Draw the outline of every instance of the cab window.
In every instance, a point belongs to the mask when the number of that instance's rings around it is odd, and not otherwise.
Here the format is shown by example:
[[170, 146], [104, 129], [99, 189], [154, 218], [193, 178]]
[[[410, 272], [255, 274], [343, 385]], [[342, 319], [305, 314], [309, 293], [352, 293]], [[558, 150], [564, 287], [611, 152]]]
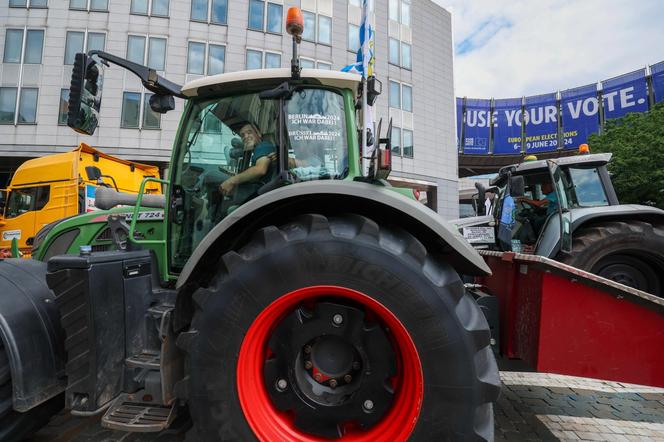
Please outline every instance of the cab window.
[[572, 201], [575, 206], [580, 207], [588, 207], [605, 206], [609, 205], [608, 200], [598, 172], [596, 168], [576, 168], [572, 167], [567, 170], [573, 184], [572, 189]]
[[9, 193], [6, 210], [5, 214], [6, 218], [13, 218], [31, 211], [35, 211], [43, 209], [49, 200], [50, 188], [49, 186], [35, 186], [37, 187], [32, 187], [12, 189]]

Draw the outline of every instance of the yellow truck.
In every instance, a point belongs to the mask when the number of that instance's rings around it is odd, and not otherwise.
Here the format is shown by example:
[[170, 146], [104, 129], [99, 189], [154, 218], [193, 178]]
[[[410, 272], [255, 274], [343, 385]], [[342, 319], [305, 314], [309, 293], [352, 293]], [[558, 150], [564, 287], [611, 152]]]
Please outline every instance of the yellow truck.
[[[36, 233], [44, 226], [59, 219], [95, 210], [95, 189], [100, 186], [110, 187], [121, 192], [137, 193], [144, 177], [159, 177], [159, 167], [122, 160], [103, 153], [82, 142], [78, 147], [71, 151], [28, 160], [16, 170], [7, 189], [1, 190], [0, 201], [0, 252], [10, 249], [13, 239], [17, 241], [19, 249], [24, 256], [28, 256]], [[146, 186], [146, 193], [161, 193], [160, 183], [150, 182]]]

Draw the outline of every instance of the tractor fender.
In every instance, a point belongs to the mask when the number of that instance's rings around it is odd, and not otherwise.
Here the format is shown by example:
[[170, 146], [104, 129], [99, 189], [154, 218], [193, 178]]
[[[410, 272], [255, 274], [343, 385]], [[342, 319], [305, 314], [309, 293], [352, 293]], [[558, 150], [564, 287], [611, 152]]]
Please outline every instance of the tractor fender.
[[[571, 231], [573, 235], [576, 230], [592, 222], [630, 220], [640, 220], [650, 222], [659, 222], [664, 224], [664, 210], [649, 206], [623, 204], [625, 205], [603, 206], [572, 209], [571, 214]], [[558, 219], [555, 217], [548, 222], [544, 233], [537, 248], [537, 254], [551, 258], [554, 258], [560, 252], [560, 224]]]
[[196, 248], [180, 273], [177, 283], [178, 288], [186, 284], [192, 275], [205, 266], [215, 262], [222, 254], [247, 241], [253, 232], [262, 227], [287, 222], [298, 214], [317, 213], [328, 215], [354, 213], [368, 217], [376, 221], [401, 227], [415, 236], [431, 251], [443, 255], [457, 272], [470, 275], [487, 275], [492, 272], [482, 258], [459, 233], [456, 229], [435, 212], [417, 201], [408, 198], [387, 187], [352, 181], [311, 181], [285, 186], [259, 196], [241, 206], [226, 217], [207, 234]]
[[24, 412], [55, 396], [65, 390], [64, 366], [66, 354], [64, 348], [64, 334], [60, 324], [60, 317], [54, 295], [45, 283], [46, 263], [31, 259], [0, 259], [0, 335], [8, 356], [12, 382], [12, 397], [13, 407], [16, 411]]

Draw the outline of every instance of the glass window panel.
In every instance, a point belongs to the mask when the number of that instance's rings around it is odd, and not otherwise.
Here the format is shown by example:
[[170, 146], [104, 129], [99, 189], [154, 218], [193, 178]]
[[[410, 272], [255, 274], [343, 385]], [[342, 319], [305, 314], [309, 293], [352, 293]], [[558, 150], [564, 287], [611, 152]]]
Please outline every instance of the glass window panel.
[[104, 50], [105, 42], [105, 34], [101, 33], [88, 33], [87, 49], [88, 51], [93, 50]]
[[189, 42], [188, 48], [187, 67], [187, 73], [193, 74], [204, 75], [205, 50], [205, 44], [196, 42]]
[[152, 129], [160, 129], [160, 114], [154, 112], [151, 108], [149, 104], [149, 98], [154, 94], [144, 94], [143, 113], [143, 128]]
[[401, 51], [402, 67], [409, 69], [411, 69], [412, 66], [411, 61], [411, 45], [402, 42], [401, 45]]
[[331, 70], [332, 66], [330, 63], [323, 62], [319, 62], [317, 63], [318, 69], [327, 70]]
[[306, 59], [302, 59], [301, 57], [300, 62], [300, 64], [301, 68], [305, 69], [311, 69], [315, 68], [315, 62], [312, 60]]
[[401, 129], [397, 127], [392, 127], [391, 144], [391, 150], [394, 155], [401, 155]]
[[403, 156], [413, 158], [413, 131], [404, 129], [403, 132]]
[[191, 20], [207, 21], [208, 4], [208, 0], [192, 0], [191, 15]]
[[60, 99], [59, 103], [59, 107], [58, 124], [61, 125], [66, 125], [68, 116], [68, 109], [69, 89], [61, 89]]
[[227, 24], [228, 4], [228, 0], [212, 0], [212, 15], [211, 22], [219, 24]]
[[265, 68], [280, 68], [281, 66], [281, 56], [280, 54], [270, 53], [266, 53], [265, 56]]
[[145, 37], [141, 36], [133, 36], [128, 36], [127, 60], [143, 65], [145, 62]]
[[405, 111], [412, 112], [412, 89], [411, 87], [406, 85], [402, 85], [402, 109]]
[[169, 0], [152, 0], [152, 7], [151, 14], [155, 16], [159, 16], [166, 17], [169, 15]]
[[121, 117], [121, 127], [126, 128], [139, 128], [140, 104], [141, 93], [124, 92], [123, 97]]
[[359, 7], [361, 6], [361, 0], [349, 0], [349, 4], [350, 4], [354, 6]]
[[256, 30], [263, 30], [263, 20], [264, 2], [260, 0], [250, 0], [249, 11], [249, 15], [248, 28]]
[[223, 73], [225, 69], [225, 47], [217, 45], [209, 45], [208, 66], [208, 75], [213, 75]]
[[9, 2], [9, 6], [12, 7], [26, 7], [27, 5], [27, 4], [26, 0], [10, 0]]
[[318, 22], [318, 43], [331, 44], [331, 31], [332, 21], [330, 17], [320, 15]]
[[24, 63], [31, 64], [41, 64], [42, 60], [42, 55], [44, 32], [43, 30], [27, 30], [26, 49], [26, 53], [24, 59]]
[[316, 32], [316, 18], [315, 14], [307, 11], [303, 11], [304, 27], [302, 37], [303, 39], [311, 41], [315, 41]]
[[251, 50], [247, 50], [246, 57], [246, 70], [255, 69], [262, 69], [262, 52], [258, 51]]
[[400, 84], [391, 80], [389, 83], [389, 106], [391, 107], [401, 109], [400, 88]]
[[159, 71], [165, 70], [166, 41], [166, 39], [158, 38], [150, 38], [149, 41], [148, 66], [149, 67]]
[[4, 52], [3, 63], [20, 63], [21, 61], [22, 44], [23, 36], [23, 30], [10, 29], [6, 31]]
[[74, 64], [75, 54], [78, 53], [84, 52], [84, 39], [85, 35], [84, 32], [70, 32], [72, 31], [66, 33], [65, 58], [64, 62], [66, 65], [70, 65]]
[[28, 124], [36, 122], [36, 115], [37, 103], [38, 89], [34, 88], [21, 88], [19, 105], [18, 124]]
[[389, 40], [389, 63], [397, 65], [399, 65], [399, 41], [395, 39], [391, 38]]
[[70, 0], [70, 9], [87, 9], [87, 0]]
[[399, 0], [389, 0], [389, 19], [395, 21], [399, 22]]
[[147, 14], [148, 12], [148, 0], [132, 0], [130, 9], [130, 13], [135, 14]]
[[90, 9], [92, 10], [103, 11], [107, 11], [108, 9], [108, 0], [90, 0]]
[[350, 23], [348, 26], [348, 49], [356, 54], [360, 47], [360, 42], [359, 27]]
[[37, 8], [46, 7], [47, 5], [47, 0], [31, 0], [30, 3], [30, 7], [33, 8]]
[[410, 4], [407, 2], [402, 0], [401, 5], [401, 23], [405, 25], [410, 26]]
[[283, 19], [283, 6], [279, 4], [268, 3], [267, 16], [267, 31], [274, 33], [282, 33]]
[[0, 88], [0, 124], [14, 124], [15, 109], [16, 103], [17, 88], [6, 88], [2, 87], [4, 88]]

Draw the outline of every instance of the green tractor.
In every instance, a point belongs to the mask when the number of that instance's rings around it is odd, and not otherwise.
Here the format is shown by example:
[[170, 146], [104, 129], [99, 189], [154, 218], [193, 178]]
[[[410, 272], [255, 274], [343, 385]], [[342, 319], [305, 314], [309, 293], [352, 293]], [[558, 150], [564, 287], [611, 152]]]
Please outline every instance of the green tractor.
[[348, 73], [300, 69], [297, 56], [298, 26], [288, 27], [294, 38], [292, 68], [227, 73], [194, 81], [180, 88], [152, 70], [103, 52], [77, 53], [71, 85], [69, 125], [80, 132], [93, 134], [100, 112], [104, 64], [113, 63], [132, 71], [153, 94], [149, 104], [157, 113], [174, 109], [174, 96], [187, 100], [173, 149], [165, 197], [138, 196], [135, 201], [106, 188], [97, 194], [97, 207], [134, 203], [131, 214], [126, 206], [68, 219], [39, 232], [34, 256], [41, 260], [4, 260], [0, 265], [0, 439], [14, 440], [34, 430], [62, 405], [75, 416], [102, 415], [102, 426], [123, 431], [159, 432], [186, 418], [192, 440], [360, 440], [373, 441], [493, 439], [493, 403], [499, 394], [499, 378], [485, 317], [458, 274], [486, 274], [490, 271], [478, 253], [437, 214], [388, 184], [390, 140], [377, 133], [367, 175], [362, 172], [362, 154], [369, 151], [360, 120], [363, 105], [377, 96], [376, 80]]

